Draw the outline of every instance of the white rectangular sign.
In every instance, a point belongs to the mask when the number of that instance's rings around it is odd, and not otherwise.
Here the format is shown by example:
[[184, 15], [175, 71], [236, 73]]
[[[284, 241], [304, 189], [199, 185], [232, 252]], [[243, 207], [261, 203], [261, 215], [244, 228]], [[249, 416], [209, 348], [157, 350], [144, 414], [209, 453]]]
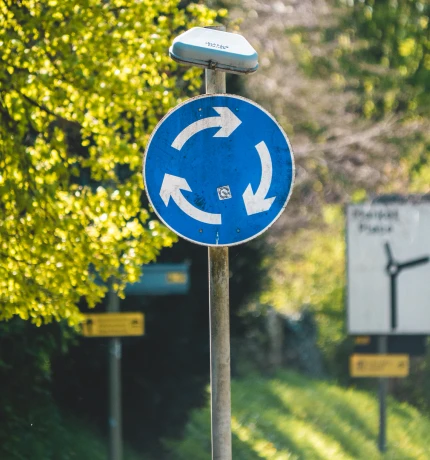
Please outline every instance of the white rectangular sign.
[[350, 334], [430, 334], [430, 203], [405, 203], [375, 204], [367, 203], [357, 205], [350, 205], [347, 209], [347, 262], [348, 284], [348, 330]]

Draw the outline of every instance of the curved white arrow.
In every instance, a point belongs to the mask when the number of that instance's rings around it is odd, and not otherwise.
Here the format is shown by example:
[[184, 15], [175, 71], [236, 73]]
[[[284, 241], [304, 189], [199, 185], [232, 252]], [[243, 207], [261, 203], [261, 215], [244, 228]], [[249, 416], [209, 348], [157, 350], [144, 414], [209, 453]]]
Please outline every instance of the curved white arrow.
[[172, 175], [166, 173], [160, 190], [160, 196], [167, 207], [171, 197], [176, 204], [177, 204], [179, 208], [189, 216], [194, 219], [207, 224], [221, 224], [221, 214], [215, 214], [206, 212], [199, 209], [190, 204], [185, 198], [180, 190], [192, 191], [186, 179]]
[[255, 194], [253, 193], [251, 185], [250, 183], [243, 194], [243, 198], [247, 214], [251, 215], [269, 210], [276, 197], [266, 198], [268, 192], [272, 181], [272, 163], [270, 153], [264, 141], [258, 143], [255, 147], [260, 157], [262, 168], [262, 174], [261, 181]]
[[216, 127], [221, 127], [214, 135], [214, 137], [229, 137], [230, 135], [242, 122], [228, 107], [213, 107], [213, 109], [221, 116], [204, 118], [193, 123], [188, 126], [180, 132], [171, 145], [174, 148], [180, 151], [184, 145], [193, 135], [205, 129]]

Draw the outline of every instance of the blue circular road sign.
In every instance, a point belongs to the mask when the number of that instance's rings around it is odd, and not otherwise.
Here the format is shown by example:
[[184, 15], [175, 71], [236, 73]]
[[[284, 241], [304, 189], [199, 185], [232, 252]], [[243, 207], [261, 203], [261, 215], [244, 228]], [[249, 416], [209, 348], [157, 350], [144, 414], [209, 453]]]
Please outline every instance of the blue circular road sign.
[[294, 177], [294, 162], [291, 147], [285, 133], [273, 117], [264, 109], [254, 102], [239, 96], [227, 94], [212, 94], [195, 97], [177, 106], [160, 121], [151, 136], [145, 154], [143, 171], [146, 191], [151, 204], [161, 220], [178, 235], [195, 243], [210, 246], [228, 246], [243, 243], [257, 236], [270, 227], [283, 211], [291, 194]]

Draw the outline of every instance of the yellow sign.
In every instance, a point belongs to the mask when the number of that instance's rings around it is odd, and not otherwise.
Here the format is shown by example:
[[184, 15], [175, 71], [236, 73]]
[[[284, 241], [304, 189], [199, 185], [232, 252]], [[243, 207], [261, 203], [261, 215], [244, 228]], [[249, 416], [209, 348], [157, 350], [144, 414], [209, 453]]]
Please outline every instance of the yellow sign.
[[167, 283], [170, 284], [185, 284], [187, 281], [187, 274], [182, 272], [168, 272], [166, 276], [167, 276]]
[[369, 345], [371, 340], [370, 337], [371, 336], [356, 336], [354, 339], [354, 343], [357, 345]]
[[406, 377], [409, 373], [409, 356], [405, 354], [353, 354], [350, 358], [350, 375], [353, 377]]
[[140, 312], [126, 312], [122, 313], [103, 313], [85, 314], [84, 317], [85, 318], [82, 324], [82, 334], [87, 337], [110, 337], [133, 336], [140, 336], [144, 335], [144, 315]]

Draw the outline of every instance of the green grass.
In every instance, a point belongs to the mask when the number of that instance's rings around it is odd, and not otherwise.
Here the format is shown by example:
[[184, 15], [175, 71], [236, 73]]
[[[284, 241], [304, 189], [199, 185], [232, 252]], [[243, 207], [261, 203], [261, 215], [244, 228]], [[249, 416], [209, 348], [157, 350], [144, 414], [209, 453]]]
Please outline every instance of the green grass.
[[[106, 460], [108, 457], [109, 441], [93, 430], [90, 426], [75, 419], [68, 418], [65, 422], [64, 426], [66, 433], [61, 439], [62, 443], [61, 449], [58, 449], [62, 454], [61, 460]], [[133, 452], [124, 445], [123, 460], [149, 460], [148, 457], [144, 457]]]
[[[0, 448], [0, 460], [107, 460], [109, 444], [107, 439], [95, 430], [91, 425], [72, 417], [61, 417], [57, 411], [56, 416], [47, 421], [36, 418], [34, 423], [28, 427], [29, 423], [17, 425], [18, 431], [10, 431]], [[125, 446], [123, 460], [149, 460], [149, 457], [136, 454]]]
[[[387, 439], [388, 448], [385, 455], [380, 455], [376, 445], [379, 425], [378, 401], [374, 395], [353, 389], [346, 389], [327, 382], [308, 379], [295, 373], [283, 372], [271, 380], [258, 377], [252, 377], [232, 382], [232, 414], [233, 460], [288, 460], [386, 459], [430, 460], [430, 420], [410, 406], [390, 399], [388, 406]], [[172, 460], [211, 460], [210, 425], [210, 415], [208, 409], [194, 411], [187, 426], [182, 440], [166, 442]]]

